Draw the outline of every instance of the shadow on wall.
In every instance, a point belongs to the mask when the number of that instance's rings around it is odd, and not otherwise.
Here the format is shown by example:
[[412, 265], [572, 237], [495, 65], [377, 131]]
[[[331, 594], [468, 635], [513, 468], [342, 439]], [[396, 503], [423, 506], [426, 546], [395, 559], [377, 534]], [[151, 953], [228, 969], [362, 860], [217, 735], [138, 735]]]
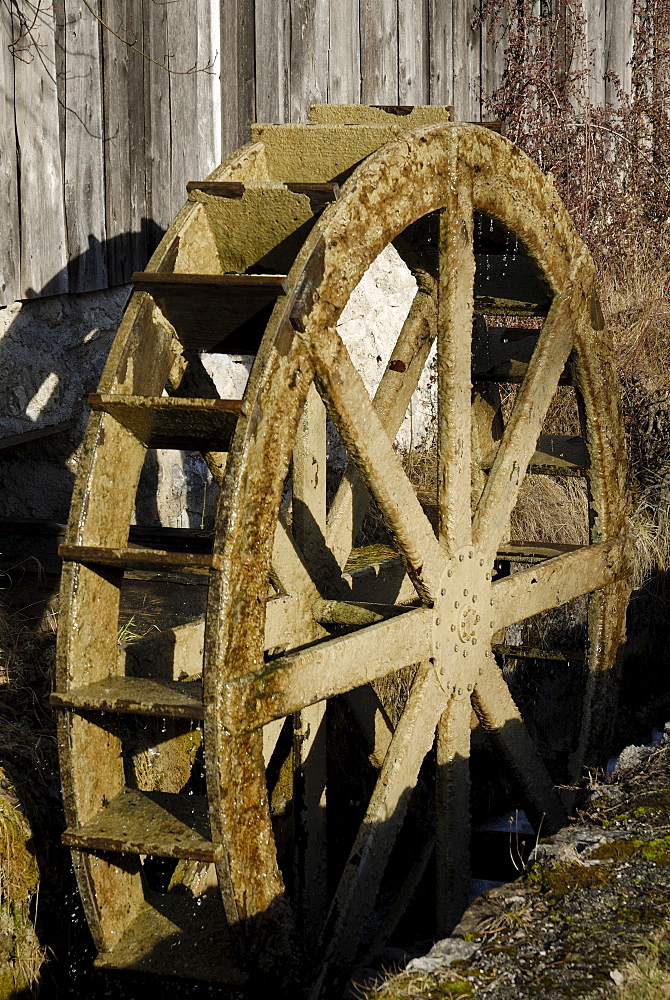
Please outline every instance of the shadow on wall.
[[[35, 518], [66, 522], [68, 515], [78, 456], [89, 413], [87, 395], [95, 391], [130, 292], [129, 285], [78, 294], [55, 295], [50, 292], [62, 286], [61, 275], [56, 275], [48, 284], [34, 293], [36, 297], [0, 309], [0, 518]], [[181, 526], [201, 527], [203, 484], [209, 477], [200, 456], [172, 454], [175, 481], [172, 490], [189, 512]], [[109, 260], [120, 254], [136, 260], [141, 250], [150, 256], [164, 233], [152, 220], [144, 220], [142, 232], [121, 235], [105, 242], [104, 253]], [[138, 519], [147, 524], [159, 523], [159, 461], [155, 452], [149, 452], [138, 502]], [[69, 265], [85, 271], [88, 258], [100, 260], [101, 248], [99, 241], [89, 237], [89, 250]], [[175, 523], [167, 514], [162, 509], [164, 523]], [[197, 496], [188, 496], [191, 482]]]
[[[95, 390], [130, 291], [127, 286], [80, 294], [41, 297], [0, 310], [0, 518], [30, 517], [62, 522], [67, 519], [78, 454], [88, 415], [87, 395]], [[350, 298], [337, 327], [370, 393], [375, 392], [416, 291], [416, 282], [390, 245], [374, 262]], [[219, 494], [200, 455], [192, 452], [149, 450], [137, 498], [136, 515], [138, 523], [190, 528], [211, 527]], [[430, 447], [434, 417], [434, 381], [428, 364], [397, 440], [402, 449]], [[211, 354], [202, 360], [221, 397], [240, 398], [245, 386], [252, 358]], [[154, 223], [146, 222], [142, 232], [135, 234], [135, 250], [151, 253], [163, 233]], [[104, 248], [108, 258], [128, 254], [129, 235], [108, 240]], [[91, 237], [89, 251], [69, 265], [84, 268], [87, 255], [99, 259], [102, 246]], [[337, 465], [336, 441], [330, 440], [331, 456]], [[58, 287], [57, 275], [45, 288]]]

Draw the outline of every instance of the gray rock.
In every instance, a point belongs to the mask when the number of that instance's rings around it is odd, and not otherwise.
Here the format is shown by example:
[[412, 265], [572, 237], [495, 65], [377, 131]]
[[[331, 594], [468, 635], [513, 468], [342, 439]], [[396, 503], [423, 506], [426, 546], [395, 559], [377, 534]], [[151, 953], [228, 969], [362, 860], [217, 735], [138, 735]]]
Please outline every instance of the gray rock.
[[625, 798], [625, 794], [619, 786], [615, 785], [598, 785], [589, 790], [586, 800], [587, 804], [595, 807], [613, 805], [621, 801]]
[[648, 748], [644, 746], [633, 746], [631, 745], [623, 749], [619, 755], [617, 762], [612, 773], [616, 775], [628, 770], [638, 768], [642, 760], [648, 753]]
[[455, 936], [462, 937], [480, 933], [487, 923], [498, 918], [501, 912], [501, 904], [487, 895], [477, 899], [465, 912], [453, 932]]
[[602, 836], [602, 831], [599, 827], [588, 825], [575, 825], [561, 828], [558, 832], [551, 837], [552, 841], [558, 843], [568, 843], [575, 844], [579, 842], [584, 843], [588, 843], [599, 840]]
[[604, 831], [601, 827], [581, 825], [572, 827], [565, 827], [559, 831], [546, 842], [537, 844], [531, 855], [531, 861], [543, 863], [551, 860], [588, 865], [593, 862], [587, 860], [594, 851], [603, 844], [620, 839], [624, 839], [629, 835], [624, 832], [613, 830]]
[[454, 961], [470, 959], [479, 948], [479, 944], [451, 937], [437, 942], [426, 955], [412, 960], [407, 966], [408, 971], [419, 971], [431, 973], [448, 968]]

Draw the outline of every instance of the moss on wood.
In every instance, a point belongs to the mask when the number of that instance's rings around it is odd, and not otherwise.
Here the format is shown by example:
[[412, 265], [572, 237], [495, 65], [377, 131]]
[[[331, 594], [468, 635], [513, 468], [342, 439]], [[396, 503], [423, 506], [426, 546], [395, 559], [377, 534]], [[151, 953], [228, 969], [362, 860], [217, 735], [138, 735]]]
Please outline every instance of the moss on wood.
[[[29, 988], [36, 982], [44, 956], [38, 941], [31, 918], [31, 905], [37, 891], [39, 879], [39, 872], [36, 860], [30, 848], [31, 832], [26, 820], [9, 801], [8, 797], [0, 794], [0, 1000], [10, 1000]], [[4, 772], [0, 771], [0, 775], [7, 784]]]

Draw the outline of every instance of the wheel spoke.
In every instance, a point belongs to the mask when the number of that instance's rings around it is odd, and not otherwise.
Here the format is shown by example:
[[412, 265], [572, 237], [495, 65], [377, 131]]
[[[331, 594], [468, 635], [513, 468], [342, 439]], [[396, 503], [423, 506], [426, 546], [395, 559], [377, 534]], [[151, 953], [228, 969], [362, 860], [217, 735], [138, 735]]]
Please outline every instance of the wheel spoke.
[[[320, 926], [325, 918], [327, 894], [326, 813], [326, 703], [318, 702], [303, 709], [293, 716], [293, 827], [294, 881], [293, 898], [300, 936], [305, 942], [313, 944], [314, 928]], [[320, 578], [319, 568], [326, 566], [332, 558], [325, 545], [326, 505], [326, 417], [325, 408], [313, 384], [309, 390], [293, 453], [293, 494], [292, 525], [293, 533], [312, 578]]]
[[377, 502], [387, 525], [404, 555], [410, 575], [419, 595], [430, 603], [437, 593], [443, 565], [443, 556], [430, 524], [403, 469], [400, 461], [343, 343], [335, 329], [321, 329], [310, 345], [317, 380], [330, 414], [367, 487]]
[[584, 763], [594, 762], [601, 758], [610, 744], [613, 724], [615, 720], [620, 675], [619, 650], [625, 638], [626, 612], [630, 588], [629, 582], [621, 578], [611, 585], [593, 594], [589, 600], [588, 617], [588, 642], [587, 673], [578, 740], [569, 760], [569, 780], [576, 782], [580, 777]]
[[289, 533], [281, 516], [278, 520], [275, 532], [272, 557], [272, 577], [286, 593], [296, 598], [303, 597], [314, 601], [320, 597], [319, 591], [313, 581], [294, 540]]
[[494, 606], [494, 627], [496, 631], [567, 602], [576, 597], [598, 590], [614, 580], [622, 571], [625, 565], [627, 542], [625, 537], [619, 536], [606, 542], [580, 548], [504, 578], [494, 583], [492, 590]]
[[434, 666], [426, 664], [419, 669], [406, 706], [395, 732], [366, 813], [333, 901], [323, 936], [327, 949], [323, 966], [312, 996], [319, 997], [322, 985], [342, 978], [354, 958], [364, 923], [374, 905], [379, 884], [406, 812], [412, 790], [416, 784], [421, 765], [433, 742], [437, 723], [444, 708], [445, 696], [437, 681]]
[[302, 940], [309, 946], [314, 946], [317, 929], [324, 923], [327, 907], [326, 775], [326, 702], [320, 702], [304, 709], [293, 717], [293, 766], [294, 880], [293, 899], [298, 918], [298, 929]]
[[558, 829], [566, 820], [565, 810], [555, 790], [551, 779], [531, 739], [500, 671], [491, 656], [481, 660], [480, 674], [473, 696], [473, 706], [482, 725], [514, 774], [528, 801], [531, 813], [537, 829], [541, 819], [545, 830], [552, 831]]
[[517, 501], [520, 487], [532, 456], [549, 407], [573, 344], [574, 319], [570, 293], [565, 292], [554, 299], [523, 382], [509, 422], [506, 428], [473, 521], [474, 544], [493, 558], [503, 530]]
[[470, 838], [470, 776], [469, 769], [471, 702], [469, 696], [459, 697], [454, 696], [443, 713], [437, 729], [436, 762], [436, 931], [439, 936], [445, 936], [451, 932], [467, 906], [470, 874], [469, 842]]
[[374, 966], [375, 961], [393, 934], [409, 906], [415, 898], [421, 882], [432, 857], [435, 847], [435, 837], [433, 832], [425, 834], [423, 841], [418, 847], [418, 852], [399, 888], [391, 906], [384, 919], [365, 957], [357, 963], [359, 968]]
[[313, 568], [321, 557], [326, 517], [326, 420], [325, 409], [313, 384], [309, 390], [303, 414], [298, 428], [293, 455], [293, 495], [292, 530], [308, 567]]
[[497, 384], [479, 383], [473, 397], [471, 410], [472, 432], [472, 502], [475, 507], [479, 502], [488, 478], [484, 469], [490, 467], [504, 432], [500, 391]]
[[361, 629], [350, 634], [319, 643], [289, 655], [270, 660], [259, 674], [231, 679], [226, 686], [226, 728], [231, 732], [244, 732], [300, 710], [311, 704], [358, 687], [395, 670], [427, 659], [431, 654], [431, 614], [429, 609], [412, 609], [387, 621]]
[[[424, 291], [418, 290], [387, 367], [378, 386], [374, 399], [375, 409], [391, 441], [395, 439], [423, 370], [436, 332], [434, 299]], [[329, 511], [326, 538], [326, 543], [340, 569], [344, 567], [369, 505], [369, 495], [354, 463], [350, 461]]]
[[319, 582], [321, 591], [335, 594], [341, 592], [340, 568], [334, 561], [325, 539], [326, 525], [326, 415], [325, 408], [313, 384], [309, 391], [304, 411], [298, 429], [293, 455], [293, 487], [292, 532], [311, 577]]
[[440, 219], [440, 242], [438, 312], [438, 493], [439, 534], [451, 555], [460, 547], [471, 543], [471, 347], [475, 266], [473, 239], [472, 183], [470, 172], [460, 168], [452, 182], [449, 203], [442, 211]]

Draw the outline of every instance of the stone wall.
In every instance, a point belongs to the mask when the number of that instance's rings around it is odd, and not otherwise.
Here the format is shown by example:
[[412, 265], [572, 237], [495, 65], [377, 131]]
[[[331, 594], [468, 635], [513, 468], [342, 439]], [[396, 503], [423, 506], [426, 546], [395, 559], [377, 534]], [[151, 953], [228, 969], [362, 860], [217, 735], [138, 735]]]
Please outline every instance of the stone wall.
[[0, 449], [0, 516], [45, 518], [62, 521], [67, 519], [79, 445], [89, 416], [85, 396], [95, 390], [129, 292], [128, 286], [114, 289], [77, 295], [65, 295], [15, 303], [0, 310], [0, 445], [14, 436], [72, 421], [71, 425], [58, 433], [18, 447]]

